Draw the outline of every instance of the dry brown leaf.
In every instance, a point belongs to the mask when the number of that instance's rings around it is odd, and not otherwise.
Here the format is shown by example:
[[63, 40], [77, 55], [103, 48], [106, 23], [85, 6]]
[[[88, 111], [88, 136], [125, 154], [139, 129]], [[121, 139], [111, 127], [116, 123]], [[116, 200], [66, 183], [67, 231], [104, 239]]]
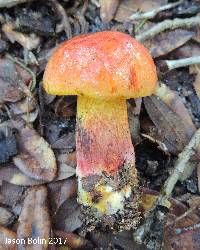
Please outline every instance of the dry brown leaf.
[[181, 98], [175, 92], [170, 90], [166, 85], [162, 84], [158, 86], [155, 92], [155, 96], [148, 97], [144, 98], [144, 103], [147, 111], [156, 128], [155, 132], [153, 136], [155, 139], [161, 141], [167, 147], [168, 151], [174, 154], [178, 154], [184, 147], [188, 142], [192, 136], [196, 129], [187, 110], [184, 105]]
[[188, 42], [179, 48], [178, 48], [171, 54], [171, 58], [174, 59], [180, 59], [190, 57], [196, 56], [200, 56], [200, 44], [195, 43], [191, 41], [188, 41]]
[[7, 207], [13, 208], [21, 198], [23, 194], [24, 190], [25, 189], [19, 186], [13, 185], [5, 181], [1, 184], [0, 189], [0, 203]]
[[0, 225], [5, 226], [6, 226], [10, 223], [13, 216], [13, 215], [8, 209], [1, 207], [0, 208]]
[[195, 127], [189, 114], [187, 109], [183, 103], [183, 102], [180, 96], [174, 91], [173, 91], [163, 83], [160, 83], [158, 87], [156, 89], [155, 94], [175, 113], [182, 119], [188, 128], [188, 130], [192, 130], [191, 133], [195, 131]]
[[106, 23], [112, 20], [114, 16], [119, 5], [120, 0], [100, 0], [100, 16], [103, 22]]
[[63, 135], [57, 140], [53, 143], [51, 145], [53, 149], [66, 149], [71, 150], [75, 149], [75, 133], [71, 132], [67, 133], [69, 134], [65, 134]]
[[156, 36], [150, 41], [148, 40], [144, 42], [145, 48], [146, 46], [149, 50], [153, 58], [159, 57], [167, 54], [172, 51], [181, 46], [191, 39], [195, 34], [195, 32], [182, 29], [177, 29], [175, 30], [163, 32], [157, 36]]
[[52, 150], [49, 145], [32, 127], [28, 125], [20, 124], [19, 126], [17, 125], [18, 132], [17, 136], [20, 154], [13, 158], [14, 163], [19, 169], [30, 177], [40, 180], [50, 181], [54, 179], [57, 171], [56, 161], [55, 156]]
[[68, 232], [72, 232], [77, 229], [81, 227], [82, 223], [82, 222], [80, 219], [80, 206], [77, 202], [76, 198], [71, 198], [67, 200], [66, 200], [59, 209], [55, 216], [54, 221], [55, 229], [62, 230]]
[[161, 6], [167, 4], [168, 1], [166, 0], [154, 0], [150, 1], [142, 0], [134, 0], [136, 1], [130, 0], [122, 0], [116, 13], [115, 18], [116, 21], [123, 22], [128, 21], [130, 16], [135, 12], [139, 11], [144, 12], [150, 11], [160, 7]]
[[195, 210], [191, 210], [191, 212], [188, 211], [178, 217], [172, 214], [169, 214], [164, 229], [164, 245], [163, 249], [171, 249], [176, 250], [189, 249], [196, 250], [200, 248], [200, 230], [198, 224], [199, 226], [199, 216], [197, 215]]
[[51, 207], [54, 214], [64, 202], [68, 199], [76, 196], [77, 192], [77, 185], [76, 178], [69, 178], [69, 179], [56, 182], [55, 182], [48, 184], [49, 192], [50, 193]]
[[36, 108], [36, 103], [34, 99], [30, 99], [30, 97], [27, 97], [15, 103], [11, 103], [8, 105], [11, 110], [13, 115], [17, 115], [26, 113], [30, 113], [32, 111]]
[[148, 97], [144, 98], [144, 104], [149, 116], [155, 125], [157, 129], [158, 134], [156, 139], [164, 143], [170, 153], [177, 154], [182, 151], [182, 150], [186, 144], [187, 144], [193, 133], [193, 130], [190, 130], [184, 122], [184, 120], [180, 119], [180, 117], [175, 113], [164, 103], [157, 97], [155, 96], [150, 96], [152, 97]]
[[62, 155], [62, 153], [57, 156], [57, 161], [58, 159], [59, 166], [63, 164], [70, 166], [74, 168], [76, 167], [76, 162], [77, 164], [76, 157], [76, 153], [75, 151], [71, 153], [63, 153]]
[[[14, 164], [6, 164], [6, 165], [0, 168], [0, 186], [2, 181], [5, 181], [15, 185], [24, 186], [31, 186], [47, 183], [50, 181], [40, 180], [34, 179], [29, 177], [22, 172], [17, 168], [16, 168]], [[62, 166], [58, 168], [58, 172], [57, 177], [53, 180], [56, 181], [66, 179], [74, 175], [75, 175], [75, 168], [65, 164], [62, 164]]]
[[[35, 249], [39, 250], [43, 250], [48, 248], [48, 241], [50, 233], [51, 227], [50, 218], [47, 205], [47, 190], [45, 186], [38, 186], [30, 189], [24, 201], [24, 203], [19, 219], [19, 223], [17, 231], [17, 238], [20, 239], [25, 239], [26, 243], [21, 249], [31, 250]], [[46, 244], [45, 244], [41, 242], [37, 244], [29, 244], [27, 243], [27, 239], [38, 239], [38, 236], [40, 239], [44, 239], [46, 240]]]
[[193, 83], [194, 87], [195, 90], [198, 97], [200, 98], [200, 65], [191, 65], [189, 68], [190, 73], [195, 73], [196, 75], [195, 82]]
[[0, 182], [5, 181], [11, 184], [17, 185], [20, 186], [31, 186], [46, 183], [45, 181], [33, 179], [29, 177], [23, 173], [17, 168], [16, 168], [14, 164], [7, 164], [0, 168]]
[[3, 58], [4, 59], [0, 59], [0, 103], [8, 101], [11, 102], [15, 102], [20, 100], [23, 96], [23, 92], [19, 84], [22, 79], [18, 73], [16, 69], [15, 65], [11, 60]]
[[14, 240], [14, 242], [17, 237], [16, 238], [16, 233], [15, 233], [12, 231], [8, 229], [1, 226], [0, 227], [0, 249], [3, 250], [15, 250], [17, 249], [16, 245], [11, 241], [13, 240]]
[[55, 111], [56, 115], [68, 118], [68, 117], [75, 116], [76, 116], [76, 98], [75, 98], [71, 96], [67, 96], [59, 98], [55, 104]]

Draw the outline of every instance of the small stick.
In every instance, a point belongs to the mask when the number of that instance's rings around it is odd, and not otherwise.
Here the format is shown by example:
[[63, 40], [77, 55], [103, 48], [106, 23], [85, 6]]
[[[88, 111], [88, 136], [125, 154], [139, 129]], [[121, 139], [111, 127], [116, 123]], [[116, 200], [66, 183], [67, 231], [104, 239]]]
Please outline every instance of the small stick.
[[167, 60], [163, 61], [165, 65], [164, 64], [164, 69], [166, 65], [168, 71], [169, 71], [176, 68], [184, 67], [195, 64], [200, 64], [200, 56], [193, 56], [195, 57], [183, 58], [185, 59], [171, 60]]
[[151, 38], [164, 31], [168, 29], [174, 29], [183, 27], [188, 28], [199, 26], [200, 26], [200, 16], [194, 16], [196, 17], [182, 19], [178, 18], [176, 18], [172, 20], [166, 20], [157, 24], [148, 30], [149, 31], [143, 32], [143, 33], [136, 36], [136, 39], [142, 42], [143, 41]]
[[[169, 176], [164, 185], [163, 189], [162, 193], [163, 191], [164, 196], [162, 197], [163, 199], [164, 200], [169, 197], [173, 190], [175, 185], [179, 179], [181, 175], [184, 171], [186, 166], [187, 166], [187, 163], [193, 154], [194, 155], [196, 152], [196, 150], [200, 143], [200, 129], [197, 129], [189, 143], [179, 155], [177, 160], [175, 164], [175, 167], [172, 174]], [[161, 200], [162, 203], [162, 198]]]
[[155, 217], [157, 210], [156, 208], [160, 205], [164, 206], [166, 203], [173, 190], [175, 185], [184, 171], [187, 164], [187, 163], [193, 154], [194, 155], [197, 148], [200, 143], [200, 129], [198, 129], [194, 134], [188, 145], [187, 145], [179, 155], [172, 173], [165, 182], [161, 193], [158, 197], [154, 203], [152, 207], [145, 215], [146, 220], [144, 224], [137, 229], [134, 233], [134, 238], [137, 242], [141, 243], [146, 236], [150, 231], [151, 226], [155, 218]]
[[159, 12], [170, 9], [179, 5], [184, 1], [182, 0], [179, 1], [174, 3], [170, 3], [160, 7], [151, 11], [150, 11], [143, 13], [135, 13], [128, 18], [132, 21], [133, 20], [150, 19], [154, 18]]

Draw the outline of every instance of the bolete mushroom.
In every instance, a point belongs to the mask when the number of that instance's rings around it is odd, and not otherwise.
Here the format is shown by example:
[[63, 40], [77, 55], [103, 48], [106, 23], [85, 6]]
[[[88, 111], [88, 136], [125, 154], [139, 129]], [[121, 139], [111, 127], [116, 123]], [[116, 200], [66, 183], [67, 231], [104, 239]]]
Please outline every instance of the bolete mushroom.
[[87, 217], [87, 224], [100, 222], [118, 230], [136, 226], [140, 217], [138, 212], [139, 202], [138, 183], [137, 172], [135, 166], [135, 156], [129, 129], [127, 113], [126, 99], [151, 95], [155, 89], [157, 80], [156, 69], [152, 59], [148, 52], [140, 43], [130, 36], [119, 32], [105, 31], [92, 34], [78, 36], [70, 40], [64, 42], [54, 53], [50, 59], [45, 70], [43, 82], [44, 88], [49, 94], [60, 95], [78, 95], [77, 108], [76, 146], [77, 158], [77, 167], [76, 171], [78, 178], [78, 201], [82, 204]]

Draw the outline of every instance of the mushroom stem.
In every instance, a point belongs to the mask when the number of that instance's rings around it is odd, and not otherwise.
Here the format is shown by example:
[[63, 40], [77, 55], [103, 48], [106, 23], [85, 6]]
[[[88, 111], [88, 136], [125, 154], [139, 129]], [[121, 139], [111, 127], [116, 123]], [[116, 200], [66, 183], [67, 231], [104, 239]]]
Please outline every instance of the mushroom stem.
[[[77, 116], [77, 139], [76, 143], [77, 149], [77, 173], [79, 180], [79, 202], [86, 206], [87, 206], [96, 210], [98, 215], [111, 215], [124, 211], [127, 201], [131, 200], [137, 203], [134, 192], [138, 185], [137, 172], [135, 166], [135, 156], [130, 134], [128, 122], [126, 100], [122, 99], [114, 99], [110, 100], [98, 99], [80, 96], [78, 97]], [[138, 204], [134, 204], [134, 208], [138, 208]]]

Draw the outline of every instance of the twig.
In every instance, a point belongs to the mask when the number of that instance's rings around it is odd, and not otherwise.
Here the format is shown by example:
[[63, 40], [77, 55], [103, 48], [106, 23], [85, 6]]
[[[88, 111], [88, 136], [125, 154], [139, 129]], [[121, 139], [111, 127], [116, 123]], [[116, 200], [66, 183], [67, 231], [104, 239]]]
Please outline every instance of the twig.
[[170, 3], [160, 7], [151, 11], [150, 11], [143, 13], [135, 13], [128, 18], [132, 21], [133, 20], [150, 19], [154, 18], [159, 12], [170, 9], [179, 5], [184, 1], [182, 0], [179, 1], [174, 3]]
[[193, 56], [195, 57], [183, 58], [185, 59], [171, 60], [165, 60], [163, 61], [164, 65], [162, 66], [164, 71], [169, 71], [176, 68], [184, 67], [195, 64], [200, 64], [200, 56]]
[[62, 20], [60, 25], [58, 29], [59, 32], [63, 30], [64, 30], [68, 39], [72, 38], [72, 32], [71, 27], [69, 21], [69, 19], [65, 10], [61, 4], [56, 0], [50, 0], [50, 1], [54, 6], [55, 9], [59, 16], [60, 15], [62, 19]]
[[181, 175], [184, 171], [186, 166], [187, 166], [187, 163], [193, 154], [194, 155], [196, 152], [196, 150], [200, 143], [200, 129], [198, 129], [193, 136], [189, 143], [179, 155], [177, 160], [175, 164], [175, 167], [172, 174], [169, 176], [164, 185], [162, 193], [163, 193], [163, 196], [159, 204], [160, 204], [166, 199], [169, 197], [173, 190], [175, 185], [179, 179]]
[[193, 207], [192, 207], [178, 217], [174, 220], [167, 224], [168, 227], [172, 225], [175, 225], [184, 218], [191, 214], [192, 213], [199, 208], [199, 204], [197, 205]]
[[143, 41], [151, 38], [164, 31], [168, 29], [174, 29], [183, 27], [188, 28], [199, 26], [200, 26], [200, 16], [194, 16], [196, 17], [182, 19], [178, 18], [171, 20], [166, 20], [158, 24], [151, 28], [147, 31], [143, 33], [136, 36], [136, 39], [142, 42]]
[[34, 1], [32, 0], [0, 0], [0, 8], [7, 7], [5, 8], [9, 8], [22, 3]]
[[150, 231], [151, 225], [152, 225], [156, 215], [158, 206], [163, 206], [168, 203], [167, 202], [167, 201], [173, 190], [175, 185], [184, 171], [187, 164], [187, 163], [193, 154], [194, 155], [197, 148], [200, 143], [200, 129], [198, 129], [193, 136], [189, 143], [179, 155], [177, 161], [176, 161], [174, 169], [171, 175], [169, 176], [164, 185], [161, 193], [158, 197], [154, 203], [152, 207], [145, 215], [146, 220], [144, 224], [137, 229], [134, 234], [134, 238], [136, 241], [141, 243], [146, 236]]

